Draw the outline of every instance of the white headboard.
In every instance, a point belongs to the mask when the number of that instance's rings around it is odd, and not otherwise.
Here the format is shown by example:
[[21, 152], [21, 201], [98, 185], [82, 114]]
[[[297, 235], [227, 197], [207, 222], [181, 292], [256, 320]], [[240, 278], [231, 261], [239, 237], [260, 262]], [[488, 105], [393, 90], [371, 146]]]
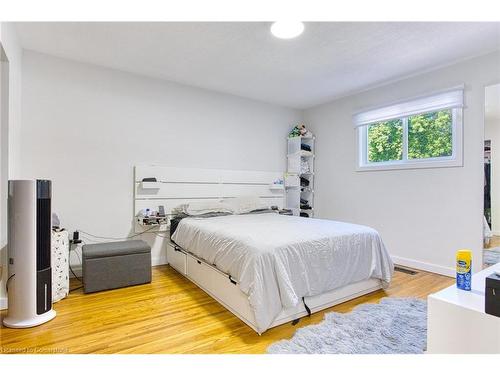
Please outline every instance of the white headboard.
[[[159, 206], [163, 205], [167, 215], [171, 214], [172, 209], [184, 203], [206, 200], [215, 200], [246, 195], [257, 195], [269, 204], [284, 208], [285, 196], [282, 186], [273, 185], [273, 182], [279, 179], [283, 179], [283, 172], [208, 169], [180, 168], [157, 165], [141, 165], [135, 167], [134, 180], [135, 189], [134, 198], [134, 215], [137, 216], [140, 210], [148, 208], [157, 211]], [[158, 183], [145, 184], [143, 189], [142, 179], [155, 177]], [[166, 226], [162, 226], [161, 230], [166, 230]], [[142, 229], [136, 228], [137, 232]]]

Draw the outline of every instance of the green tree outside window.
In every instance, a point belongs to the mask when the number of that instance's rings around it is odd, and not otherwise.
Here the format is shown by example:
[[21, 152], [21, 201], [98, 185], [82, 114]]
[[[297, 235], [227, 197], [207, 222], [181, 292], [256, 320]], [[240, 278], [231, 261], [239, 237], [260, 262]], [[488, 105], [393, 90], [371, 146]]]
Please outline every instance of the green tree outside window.
[[396, 119], [369, 125], [368, 130], [368, 162], [381, 162], [395, 160], [402, 160], [403, 152], [403, 124], [401, 119]]
[[[408, 148], [407, 159], [420, 159], [444, 157], [452, 156], [453, 149], [452, 145], [453, 141], [452, 110], [442, 110], [439, 111], [415, 115], [408, 117], [408, 127], [407, 138]], [[368, 162], [382, 162], [403, 160], [403, 139], [404, 135], [403, 119], [394, 119], [369, 125], [367, 131]]]
[[412, 116], [408, 117], [408, 159], [418, 159], [452, 156], [452, 114], [451, 110], [441, 110], [443, 111], [434, 112]]

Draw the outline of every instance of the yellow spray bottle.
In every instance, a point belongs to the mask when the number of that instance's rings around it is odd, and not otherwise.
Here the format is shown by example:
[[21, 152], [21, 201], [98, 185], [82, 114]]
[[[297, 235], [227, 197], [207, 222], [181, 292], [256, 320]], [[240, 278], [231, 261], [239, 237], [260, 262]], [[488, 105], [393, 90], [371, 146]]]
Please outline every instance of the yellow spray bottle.
[[470, 291], [471, 289], [471, 281], [472, 259], [472, 254], [471, 250], [463, 249], [456, 252], [456, 282], [457, 288]]

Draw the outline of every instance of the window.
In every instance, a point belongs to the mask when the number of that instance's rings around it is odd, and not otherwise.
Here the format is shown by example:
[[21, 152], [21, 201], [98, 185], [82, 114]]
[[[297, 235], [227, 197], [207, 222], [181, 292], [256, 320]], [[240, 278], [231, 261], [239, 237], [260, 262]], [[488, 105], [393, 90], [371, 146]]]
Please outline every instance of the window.
[[389, 169], [420, 168], [462, 166], [462, 117], [463, 89], [442, 93], [360, 113], [354, 116], [354, 125], [358, 128], [359, 142], [359, 159], [358, 170]]
[[394, 161], [403, 159], [403, 122], [401, 119], [397, 119], [371, 124], [367, 126], [368, 151], [368, 162], [372, 163]]
[[408, 159], [419, 159], [448, 157], [452, 157], [452, 137], [453, 133], [452, 114], [452, 110], [448, 110], [439, 111], [416, 115], [408, 117]]

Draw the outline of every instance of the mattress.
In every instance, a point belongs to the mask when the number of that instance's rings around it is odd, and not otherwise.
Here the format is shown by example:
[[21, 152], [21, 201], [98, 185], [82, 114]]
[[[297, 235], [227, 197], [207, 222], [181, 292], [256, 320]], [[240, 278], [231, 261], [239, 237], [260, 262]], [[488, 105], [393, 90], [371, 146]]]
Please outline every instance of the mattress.
[[258, 330], [263, 333], [269, 327], [282, 310], [302, 303], [302, 297], [314, 296], [349, 284], [370, 278], [380, 279], [384, 287], [390, 283], [393, 272], [393, 264], [381, 238], [377, 231], [365, 226], [328, 220], [304, 218], [271, 213], [235, 215], [205, 218], [187, 217], [178, 222], [171, 239], [184, 249], [211, 264], [238, 281], [239, 289], [248, 296], [249, 303], [254, 312]]

